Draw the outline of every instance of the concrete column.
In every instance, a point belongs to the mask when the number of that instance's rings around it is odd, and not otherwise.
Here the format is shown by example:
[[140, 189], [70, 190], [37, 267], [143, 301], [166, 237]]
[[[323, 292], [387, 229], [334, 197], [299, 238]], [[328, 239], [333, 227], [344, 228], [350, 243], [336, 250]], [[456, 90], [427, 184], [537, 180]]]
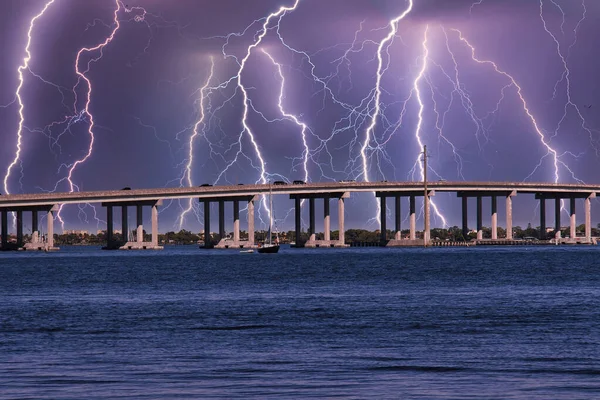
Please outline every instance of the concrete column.
[[155, 203], [151, 209], [151, 222], [152, 228], [151, 226], [152, 232], [151, 240], [153, 246], [158, 246], [158, 207]]
[[294, 199], [295, 207], [295, 242], [297, 247], [300, 246], [301, 236], [301, 199], [297, 197]]
[[239, 201], [235, 200], [234, 202], [233, 200], [233, 217], [234, 221], [233, 226], [233, 238], [235, 243], [237, 244], [240, 240], [240, 231], [239, 210]]
[[539, 239], [541, 240], [545, 240], [546, 238], [546, 199], [541, 197], [540, 202], [540, 226]]
[[570, 198], [570, 237], [573, 241], [576, 237], [576, 199], [574, 198]]
[[345, 243], [345, 225], [344, 221], [345, 215], [345, 209], [344, 198], [340, 197], [338, 201], [338, 223], [339, 237], [339, 241], [340, 245], [344, 245]]
[[513, 239], [513, 234], [512, 207], [512, 195], [510, 194], [506, 196], [506, 239], [511, 240]]
[[585, 234], [586, 242], [591, 242], [591, 197], [593, 196], [590, 196], [584, 199], [585, 224]]
[[17, 233], [16, 231], [17, 241], [17, 247], [22, 247], [23, 245], [23, 211], [17, 211], [16, 214], [16, 225]]
[[430, 246], [431, 237], [430, 226], [431, 222], [430, 213], [430, 193], [431, 192], [427, 191], [424, 196], [424, 246]]
[[253, 199], [248, 202], [247, 213], [248, 211], [248, 241], [251, 246], [255, 244], [255, 208], [254, 201]]
[[[47, 234], [48, 236], [47, 245], [49, 249], [54, 247], [54, 241], [53, 234], [54, 236], [54, 231], [53, 227], [54, 219], [53, 211], [51, 209], [47, 214]], [[110, 207], [111, 219], [111, 229], [112, 227], [112, 207]], [[112, 239], [112, 235], [111, 233], [111, 237]]]
[[493, 195], [492, 197], [491, 195], [491, 238], [495, 240], [498, 239], [497, 215], [497, 197]]
[[121, 208], [121, 223], [122, 237], [124, 242], [126, 242], [129, 240], [128, 219], [128, 207], [124, 204]]
[[136, 206], [137, 214], [137, 240], [136, 240], [139, 245], [143, 242], [143, 207], [142, 205], [138, 205]]
[[1, 242], [2, 248], [6, 248], [8, 243], [8, 213], [6, 210], [2, 210], [1, 213], [2, 220], [1, 223]]
[[39, 242], [39, 238], [38, 217], [38, 211], [33, 209], [32, 214], [32, 224], [31, 222], [32, 228], [31, 227], [32, 233], [32, 240], [31, 238], [32, 243], [37, 243]]
[[410, 240], [415, 240], [416, 238], [416, 211], [415, 200], [415, 196], [411, 195], [409, 199], [409, 205], [410, 211], [409, 209], [410, 215], [409, 219], [410, 225]]
[[477, 207], [476, 211], [477, 213], [476, 217], [477, 221], [476, 220], [477, 226], [477, 239], [479, 240], [483, 239], [483, 235], [482, 226], [483, 228], [482, 219], [482, 196], [479, 195], [476, 197], [477, 201]]
[[226, 239], [225, 238], [225, 224], [224, 220], [225, 208], [225, 204], [224, 200], [219, 200], [218, 205], [218, 209], [219, 215], [218, 219], [219, 227], [219, 236], [220, 240]]
[[310, 237], [309, 239], [310, 241], [314, 241], [316, 237], [315, 222], [315, 199], [310, 197], [309, 202], [309, 233]]
[[468, 226], [468, 197], [464, 196], [462, 198], [462, 230], [464, 239], [467, 240], [469, 231]]
[[324, 197], [324, 240], [326, 241], [330, 241], [330, 230], [331, 232], [330, 225], [330, 198], [331, 197], [328, 196]]
[[560, 232], [561, 228], [561, 199], [556, 197], [555, 202], [555, 232]]
[[[106, 234], [107, 246], [111, 246], [113, 239], [113, 206], [110, 206], [110, 205], [106, 207], [107, 215], [107, 229]], [[48, 213], [48, 218], [50, 218], [52, 214]], [[49, 220], [47, 224], [50, 224]]]
[[205, 246], [206, 248], [210, 248], [212, 243], [210, 231], [210, 202], [207, 198], [205, 201], [204, 199], [204, 238]]
[[394, 197], [395, 203], [395, 235], [394, 239], [397, 240], [401, 240], [401, 208], [401, 197], [399, 196]]
[[380, 198], [380, 242], [385, 243], [387, 239], [387, 221], [386, 198], [384, 194]]

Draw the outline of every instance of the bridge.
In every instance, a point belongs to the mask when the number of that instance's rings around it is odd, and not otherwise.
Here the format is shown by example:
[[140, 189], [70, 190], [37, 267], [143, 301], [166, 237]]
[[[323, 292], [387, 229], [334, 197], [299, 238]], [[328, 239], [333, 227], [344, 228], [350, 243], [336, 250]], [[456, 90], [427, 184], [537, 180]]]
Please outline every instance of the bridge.
[[[296, 237], [299, 237], [301, 216], [300, 204], [302, 200], [309, 200], [309, 240], [304, 244], [309, 247], [344, 247], [344, 200], [353, 193], [374, 192], [380, 200], [382, 242], [385, 240], [387, 199], [394, 199], [395, 223], [395, 237], [387, 245], [426, 245], [430, 239], [430, 227], [425, 225], [423, 239], [416, 239], [416, 220], [415, 197], [434, 196], [436, 192], [452, 192], [462, 199], [462, 214], [463, 232], [467, 234], [468, 198], [477, 198], [477, 239], [482, 239], [483, 198], [491, 198], [491, 218], [492, 240], [498, 240], [497, 198], [502, 197], [506, 203], [506, 236], [503, 240], [512, 240], [512, 198], [518, 194], [534, 195], [540, 202], [540, 238], [545, 240], [546, 226], [546, 199], [554, 200], [556, 230], [560, 230], [560, 200], [570, 200], [570, 239], [575, 240], [576, 213], [575, 206], [577, 199], [583, 199], [585, 218], [585, 238], [580, 242], [591, 243], [591, 201], [600, 191], [600, 185], [508, 182], [460, 182], [440, 181], [428, 182], [426, 188], [422, 182], [364, 182], [342, 181], [334, 182], [275, 185], [262, 184], [121, 190], [0, 195], [0, 204], [2, 248], [8, 249], [8, 213], [16, 212], [17, 248], [45, 250], [54, 249], [53, 238], [53, 216], [61, 204], [100, 203], [106, 208], [107, 222], [107, 247], [116, 246], [112, 243], [113, 221], [113, 208], [120, 207], [122, 211], [122, 232], [128, 232], [127, 215], [129, 207], [135, 207], [137, 212], [137, 238], [135, 242], [120, 243], [118, 247], [125, 249], [160, 249], [158, 242], [158, 208], [164, 200], [195, 198], [204, 204], [205, 238], [210, 232], [210, 203], [219, 203], [219, 234], [221, 239], [216, 247], [254, 248], [254, 204], [259, 198], [271, 192], [275, 195], [288, 195], [295, 203], [295, 221]], [[410, 237], [403, 240], [400, 235], [400, 200], [404, 197], [410, 198]], [[339, 238], [333, 242], [330, 238], [330, 199], [338, 199]], [[225, 240], [224, 217], [224, 206], [225, 202], [233, 202], [234, 238], [230, 241]], [[248, 202], [248, 241], [240, 241], [239, 235], [239, 202]], [[315, 203], [317, 199], [323, 200], [324, 228], [324, 240], [315, 240]], [[144, 206], [151, 207], [152, 219], [152, 242], [143, 242], [143, 210]], [[23, 244], [23, 212], [32, 212], [32, 243]], [[38, 212], [48, 213], [47, 241], [41, 243], [38, 227]], [[207, 240], [206, 246], [214, 245]], [[429, 204], [425, 212], [430, 213]]]

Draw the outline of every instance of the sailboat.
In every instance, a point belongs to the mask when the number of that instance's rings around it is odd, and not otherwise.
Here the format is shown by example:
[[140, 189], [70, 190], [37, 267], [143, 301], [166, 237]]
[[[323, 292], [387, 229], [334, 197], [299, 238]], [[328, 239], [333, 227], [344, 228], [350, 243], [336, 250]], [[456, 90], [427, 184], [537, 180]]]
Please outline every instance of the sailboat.
[[272, 242], [272, 233], [273, 217], [272, 194], [272, 189], [271, 184], [269, 186], [270, 190], [269, 194], [270, 204], [269, 208], [270, 214], [269, 224], [268, 237], [268, 243], [266, 243], [261, 247], [258, 248], [258, 253], [277, 253], [279, 250], [279, 245], [277, 241], [274, 245]]

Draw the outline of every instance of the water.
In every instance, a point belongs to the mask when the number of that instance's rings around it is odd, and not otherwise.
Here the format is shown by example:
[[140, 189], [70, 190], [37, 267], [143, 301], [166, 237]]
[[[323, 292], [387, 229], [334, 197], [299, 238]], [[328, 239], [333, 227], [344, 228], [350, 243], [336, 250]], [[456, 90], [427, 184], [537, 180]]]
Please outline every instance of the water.
[[0, 253], [0, 398], [48, 399], [151, 398], [424, 398], [572, 399], [600, 398], [600, 247], [493, 248], [298, 250], [284, 247], [278, 255], [263, 255], [182, 247], [156, 252], [108, 252], [87, 248], [70, 248], [54, 254]]

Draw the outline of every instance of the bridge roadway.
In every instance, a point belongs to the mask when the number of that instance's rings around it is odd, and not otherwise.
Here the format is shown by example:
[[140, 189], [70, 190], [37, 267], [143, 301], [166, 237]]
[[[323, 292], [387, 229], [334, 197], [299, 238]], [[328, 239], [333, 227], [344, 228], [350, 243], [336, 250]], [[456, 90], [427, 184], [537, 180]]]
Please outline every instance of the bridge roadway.
[[[423, 182], [332, 182], [330, 183], [314, 183], [279, 185], [260, 184], [179, 188], [170, 188], [96, 191], [25, 194], [4, 195], [0, 196], [0, 208], [8, 208], [32, 206], [51, 206], [57, 204], [71, 204], [105, 202], [131, 202], [164, 199], [239, 197], [268, 193], [271, 187], [273, 194], [287, 195], [302, 195], [351, 192], [414, 192], [423, 191]], [[487, 193], [496, 192], [500, 193], [515, 191], [519, 193], [542, 194], [563, 193], [571, 193], [582, 197], [586, 194], [600, 193], [600, 185], [506, 182], [462, 182], [434, 181], [428, 183], [428, 190], [443, 192], [480, 192], [484, 197]]]
[[[428, 244], [430, 229], [427, 224], [424, 228], [423, 239], [416, 239], [416, 216], [415, 197], [425, 196], [424, 182], [360, 182], [344, 181], [337, 182], [277, 185], [261, 184], [145, 189], [3, 195], [0, 199], [2, 249], [10, 247], [7, 242], [8, 232], [7, 221], [9, 212], [15, 212], [17, 223], [17, 248], [53, 249], [53, 224], [54, 214], [60, 204], [96, 203], [101, 202], [107, 213], [107, 248], [146, 249], [158, 248], [158, 208], [164, 200], [196, 198], [204, 205], [204, 223], [205, 237], [210, 237], [210, 203], [219, 203], [219, 232], [220, 240], [216, 247], [254, 247], [254, 203], [260, 196], [271, 192], [275, 195], [287, 195], [295, 201], [295, 219], [296, 237], [300, 237], [301, 214], [301, 201], [307, 198], [309, 205], [309, 239], [305, 246], [314, 247], [344, 247], [344, 199], [354, 192], [374, 192], [380, 200], [381, 242], [390, 245], [409, 245]], [[570, 242], [576, 241], [575, 199], [584, 199], [585, 223], [585, 238], [582, 242], [591, 243], [591, 200], [600, 192], [600, 185], [508, 182], [462, 182], [434, 181], [427, 184], [428, 197], [438, 192], [455, 192], [462, 200], [462, 219], [464, 236], [469, 232], [467, 221], [467, 201], [469, 197], [477, 198], [477, 238], [483, 239], [482, 198], [491, 197], [491, 218], [492, 240], [498, 239], [497, 197], [504, 197], [506, 202], [506, 240], [512, 240], [512, 197], [518, 193], [533, 194], [540, 200], [540, 239], [546, 239], [546, 199], [555, 200], [555, 231], [560, 231], [560, 220], [561, 200], [570, 199]], [[133, 242], [113, 243], [113, 208], [121, 207], [121, 227], [123, 232], [128, 232], [128, 208], [134, 206], [137, 210], [137, 239]], [[407, 240], [401, 237], [401, 213], [400, 206], [402, 197], [409, 197], [409, 208], [410, 234]], [[239, 203], [248, 201], [248, 241], [240, 241], [239, 230]], [[324, 228], [324, 240], [316, 240], [315, 219], [315, 202], [318, 198], [323, 200]], [[330, 240], [330, 199], [338, 199], [338, 230], [340, 234], [337, 240]], [[395, 199], [395, 238], [387, 242], [387, 198]], [[233, 202], [234, 240], [226, 240], [224, 218], [225, 202]], [[150, 206], [152, 211], [152, 242], [143, 242], [143, 206]], [[23, 246], [23, 211], [32, 213], [32, 242]], [[38, 229], [38, 212], [47, 212], [47, 242], [42, 243]], [[213, 246], [209, 239], [205, 246]]]

